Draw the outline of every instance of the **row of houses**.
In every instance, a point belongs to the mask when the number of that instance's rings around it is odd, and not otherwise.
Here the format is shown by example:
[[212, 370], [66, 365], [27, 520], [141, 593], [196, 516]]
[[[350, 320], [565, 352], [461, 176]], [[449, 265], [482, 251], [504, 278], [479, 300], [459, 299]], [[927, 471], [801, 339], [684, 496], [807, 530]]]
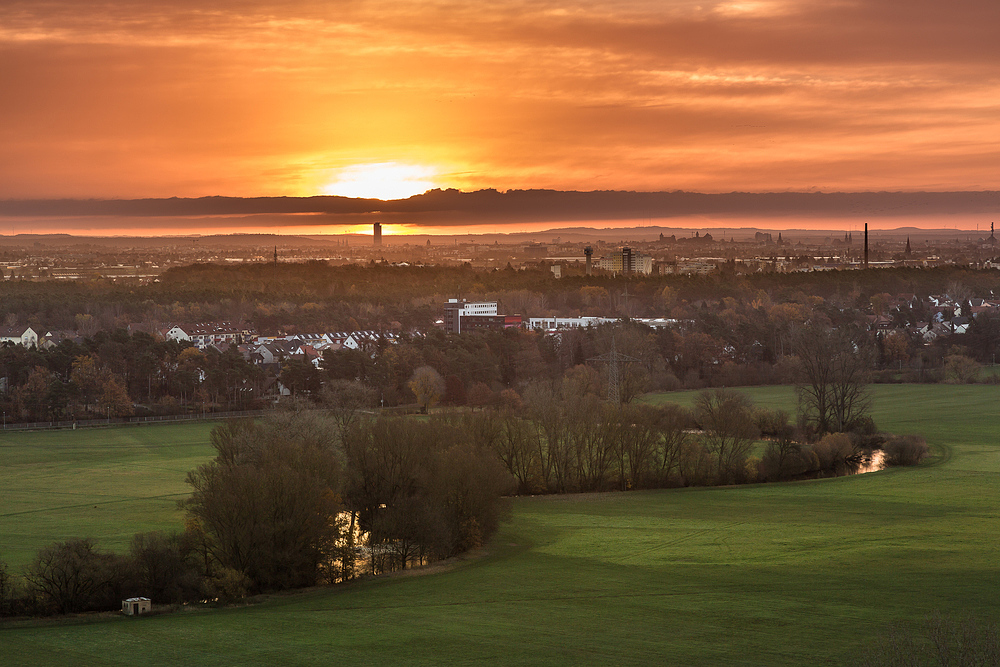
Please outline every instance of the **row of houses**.
[[[223, 344], [234, 345], [253, 340], [257, 333], [251, 328], [234, 326], [227, 323], [213, 324], [174, 324], [158, 327], [150, 327], [137, 324], [129, 325], [128, 329], [130, 333], [144, 331], [165, 340], [187, 341], [203, 350], [212, 345], [218, 346]], [[46, 349], [56, 346], [63, 340], [71, 340], [82, 343], [83, 336], [77, 332], [56, 330], [47, 331], [41, 335], [29, 326], [21, 325], [0, 327], [0, 344], [9, 343], [26, 347], [35, 347]]]
[[[929, 344], [938, 338], [965, 334], [976, 318], [984, 314], [1000, 314], [1000, 299], [971, 298], [963, 300], [954, 298], [948, 295], [932, 295], [922, 299], [911, 293], [903, 293], [890, 298], [886, 309], [887, 315], [872, 314], [868, 317], [870, 329], [881, 332], [886, 332], [903, 330], [912, 338], [918, 338]], [[918, 309], [927, 316], [925, 320], [915, 322], [905, 327], [898, 326], [899, 317], [893, 319], [892, 314], [899, 314], [910, 309]]]
[[309, 362], [318, 368], [324, 352], [329, 351], [356, 350], [373, 350], [380, 344], [395, 344], [400, 340], [397, 333], [369, 330], [362, 331], [301, 334], [278, 337], [257, 336], [252, 344], [242, 345], [238, 348], [246, 359], [256, 364], [269, 364], [278, 363], [286, 359], [301, 359]]
[[[303, 356], [310, 359], [318, 359], [325, 350], [368, 349], [382, 342], [398, 343], [398, 333], [369, 330], [346, 332], [309, 333], [283, 336], [260, 336], [251, 326], [222, 323], [173, 324], [152, 327], [136, 324], [128, 326], [129, 333], [144, 331], [164, 340], [187, 342], [202, 351], [212, 348], [222, 352], [234, 347], [247, 359], [259, 363], [274, 363], [290, 357]], [[41, 336], [30, 326], [0, 326], [0, 344], [8, 343], [25, 347], [52, 348], [64, 339], [82, 343], [83, 336], [73, 331], [48, 331]]]
[[19, 345], [25, 347], [35, 347], [41, 349], [49, 349], [58, 345], [62, 340], [69, 339], [81, 342], [83, 338], [74, 332], [53, 330], [40, 334], [29, 326], [16, 325], [0, 327], [0, 345], [7, 344]]

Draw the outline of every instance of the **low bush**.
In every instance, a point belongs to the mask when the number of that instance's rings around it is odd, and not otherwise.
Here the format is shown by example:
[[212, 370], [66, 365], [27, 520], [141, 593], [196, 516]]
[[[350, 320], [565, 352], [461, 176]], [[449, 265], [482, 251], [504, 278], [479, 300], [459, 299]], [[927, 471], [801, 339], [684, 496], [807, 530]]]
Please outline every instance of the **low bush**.
[[92, 539], [72, 539], [64, 542], [59, 542], [42, 549], [28, 568], [25, 575], [27, 592], [35, 601], [41, 613], [71, 613], [94, 610], [107, 610], [116, 608], [120, 602], [124, 588], [131, 579], [127, 559], [114, 554], [98, 551]]
[[700, 441], [693, 439], [682, 442], [678, 460], [678, 468], [682, 486], [706, 486], [712, 483], [715, 467], [715, 462], [713, 456]]
[[252, 580], [242, 572], [231, 568], [223, 567], [217, 569], [212, 576], [203, 581], [205, 598], [218, 600], [222, 602], [231, 602], [246, 597], [253, 586]]
[[882, 446], [885, 456], [885, 462], [887, 466], [902, 466], [917, 465], [929, 452], [929, 448], [926, 442], [922, 437], [914, 435], [905, 435], [903, 436], [890, 436]]
[[859, 667], [905, 667], [939, 666], [972, 667], [1000, 664], [1000, 635], [996, 624], [971, 617], [956, 619], [936, 612], [927, 618], [921, 631], [913, 630], [896, 625], [889, 626], [876, 646], [854, 663]]
[[753, 418], [754, 422], [763, 437], [779, 437], [784, 436], [790, 427], [789, 422], [789, 415], [786, 411], [778, 409], [770, 409], [762, 407], [757, 407], [753, 413]]
[[12, 609], [15, 596], [15, 590], [14, 581], [5, 562], [0, 561], [0, 616], [8, 615]]
[[194, 549], [193, 536], [187, 533], [178, 535], [158, 532], [136, 534], [132, 540], [129, 553], [132, 563], [134, 593], [164, 603], [178, 603], [199, 598], [201, 577]]
[[808, 448], [804, 449], [800, 443], [787, 438], [779, 438], [768, 443], [759, 465], [759, 476], [764, 481], [773, 482], [795, 478], [809, 471], [818, 469], [819, 465], [817, 456]]
[[817, 457], [820, 470], [827, 471], [834, 471], [842, 475], [848, 459], [856, 454], [855, 446], [850, 436], [844, 433], [836, 433], [827, 435], [810, 447]]

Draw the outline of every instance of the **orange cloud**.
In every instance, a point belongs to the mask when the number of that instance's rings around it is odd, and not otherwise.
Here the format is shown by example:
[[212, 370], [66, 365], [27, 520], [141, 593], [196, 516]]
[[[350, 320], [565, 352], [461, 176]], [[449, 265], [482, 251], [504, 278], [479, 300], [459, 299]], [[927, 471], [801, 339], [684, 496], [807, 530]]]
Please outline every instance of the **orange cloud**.
[[442, 187], [670, 190], [935, 190], [1000, 189], [997, 161], [1000, 150], [1000, 49], [995, 38], [1000, 6], [995, 0], [885, 2], [866, 0], [819, 3], [802, 0], [650, 1], [557, 3], [507, 0], [491, 3], [264, 1], [237, 2], [181, 0], [157, 2], [67, 0], [63, 2], [9, 1], [0, 6], [0, 53], [4, 94], [0, 99], [0, 197], [106, 197], [236, 195], [307, 195], [323, 192], [333, 172], [379, 162], [427, 166]]

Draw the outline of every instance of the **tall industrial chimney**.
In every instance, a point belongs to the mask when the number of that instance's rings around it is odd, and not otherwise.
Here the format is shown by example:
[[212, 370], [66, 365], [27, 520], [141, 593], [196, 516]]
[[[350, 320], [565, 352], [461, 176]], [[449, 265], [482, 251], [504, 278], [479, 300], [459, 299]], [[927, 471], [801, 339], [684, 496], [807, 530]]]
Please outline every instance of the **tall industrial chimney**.
[[592, 262], [593, 248], [590, 246], [586, 246], [584, 249], [586, 260], [586, 275], [592, 275]]
[[374, 246], [382, 246], [382, 238], [381, 223], [375, 221], [373, 228], [373, 242]]
[[864, 253], [864, 268], [868, 268], [869, 260], [869, 250], [868, 227], [868, 223], [865, 223]]

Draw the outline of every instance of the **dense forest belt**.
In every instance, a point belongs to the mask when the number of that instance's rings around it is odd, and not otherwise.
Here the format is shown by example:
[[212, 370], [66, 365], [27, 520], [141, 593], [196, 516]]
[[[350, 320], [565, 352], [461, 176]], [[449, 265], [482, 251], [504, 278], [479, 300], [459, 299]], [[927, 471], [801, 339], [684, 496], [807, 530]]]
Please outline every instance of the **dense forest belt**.
[[[505, 389], [521, 394], [532, 381], [562, 377], [574, 367], [590, 365], [604, 384], [609, 367], [596, 362], [613, 347], [633, 359], [618, 373], [621, 400], [647, 391], [797, 382], [804, 357], [796, 349], [796, 333], [804, 328], [849, 330], [867, 352], [880, 382], [965, 382], [989, 380], [980, 365], [994, 363], [1000, 347], [1000, 317], [986, 309], [968, 323], [973, 297], [1000, 290], [1000, 272], [952, 268], [769, 274], [746, 276], [568, 277], [559, 281], [540, 271], [476, 271], [467, 267], [331, 266], [321, 261], [297, 264], [199, 265], [169, 270], [160, 283], [137, 287], [105, 282], [58, 282], [0, 281], [0, 313], [41, 333], [55, 331], [57, 343], [40, 350], [14, 346], [0, 347], [0, 378], [6, 383], [0, 399], [8, 422], [38, 423], [261, 409], [278, 397], [279, 387], [317, 403], [333, 381], [358, 381], [373, 389], [381, 408], [428, 401], [451, 406], [495, 405]], [[537, 330], [510, 329], [448, 334], [438, 327], [444, 299], [459, 296], [497, 301], [499, 312], [527, 315], [556, 314], [618, 318], [621, 322], [547, 335]], [[376, 331], [362, 349], [297, 350], [297, 355], [253, 359], [252, 334], [282, 336], [359, 331]], [[248, 332], [243, 347], [193, 349], [190, 342], [163, 341], [157, 332], [168, 323], [228, 322]], [[428, 367], [445, 382], [440, 396], [416, 396], [411, 381]], [[945, 323], [964, 321], [965, 333], [952, 335]], [[655, 329], [633, 318], [661, 318]], [[949, 295], [931, 302], [928, 294]]]
[[[333, 266], [321, 261], [292, 264], [259, 264], [232, 266], [201, 264], [167, 270], [159, 283], [140, 286], [103, 281], [0, 281], [0, 316], [47, 329], [74, 329], [81, 325], [76, 316], [89, 314], [102, 329], [112, 330], [116, 323], [143, 322], [151, 318], [161, 321], [252, 320], [260, 330], [291, 324], [307, 328], [323, 324], [331, 330], [348, 330], [352, 318], [360, 328], [381, 328], [396, 320], [404, 326], [429, 326], [440, 317], [440, 300], [450, 297], [509, 299], [510, 311], [532, 316], [554, 313], [608, 315], [613, 303], [589, 300], [582, 288], [601, 288], [612, 294], [628, 289], [635, 316], [661, 317], [681, 303], [731, 298], [752, 300], [763, 290], [776, 302], [795, 300], [796, 293], [837, 301], [838, 306], [867, 307], [870, 296], [883, 293], [937, 294], [945, 292], [949, 284], [960, 282], [975, 296], [988, 296], [991, 290], [1000, 290], [1000, 271], [953, 267], [775, 274], [732, 275], [725, 272], [706, 276], [571, 276], [557, 280], [548, 271], [482, 271], [459, 267], [403, 267], [376, 265]], [[672, 288], [669, 302], [663, 302], [664, 287]], [[525, 294], [539, 295], [544, 301], [533, 303]]]

